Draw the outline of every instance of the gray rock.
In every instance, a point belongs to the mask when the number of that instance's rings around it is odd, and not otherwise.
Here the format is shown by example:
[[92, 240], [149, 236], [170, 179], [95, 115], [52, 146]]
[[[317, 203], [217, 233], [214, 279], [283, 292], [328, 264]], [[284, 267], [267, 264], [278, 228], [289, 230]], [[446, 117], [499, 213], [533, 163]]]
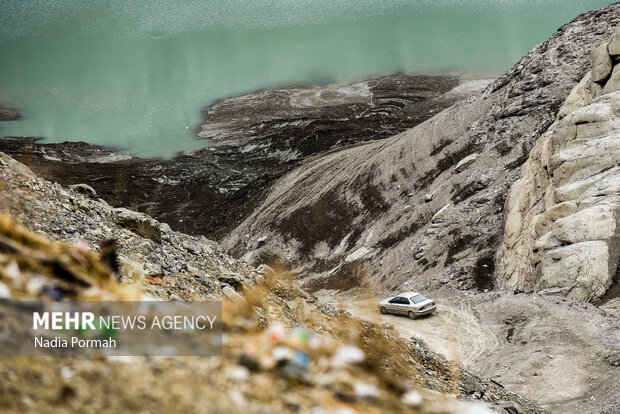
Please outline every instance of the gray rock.
[[591, 77], [593, 82], [602, 82], [609, 78], [612, 70], [612, 61], [609, 55], [608, 50], [608, 46], [607, 41], [593, 50], [590, 55], [590, 62], [592, 67], [591, 72]]
[[523, 414], [524, 412], [520, 406], [520, 405], [513, 401], [504, 401], [500, 403], [500, 407], [505, 410], [508, 414]]
[[571, 290], [567, 295], [574, 299], [589, 301], [602, 296], [610, 286], [613, 276], [610, 272], [608, 262], [610, 254], [609, 245], [602, 241], [588, 241], [557, 248], [550, 250], [544, 254], [540, 264], [540, 278], [535, 286], [536, 290], [540, 290], [558, 287], [567, 287]]
[[620, 209], [619, 189], [620, 185], [620, 117], [617, 110], [620, 105], [620, 92], [608, 92], [608, 85], [617, 81], [619, 64], [615, 66], [612, 77], [601, 84], [603, 94], [597, 97], [592, 92], [590, 79], [593, 75], [594, 69], [574, 88], [561, 110], [562, 115], [537, 142], [524, 166], [522, 176], [511, 188], [507, 204], [504, 239], [499, 262], [506, 275], [505, 288], [529, 290], [536, 289], [548, 294], [559, 293], [578, 300], [592, 301], [604, 295], [612, 285], [620, 257], [617, 241], [620, 236], [618, 221]]
[[236, 290], [241, 290], [243, 287], [243, 277], [238, 273], [230, 271], [225, 269], [220, 266], [220, 272], [218, 276], [217, 275], [218, 280], [231, 286]]
[[125, 208], [115, 208], [113, 211], [115, 222], [119, 225], [135, 232], [141, 236], [161, 244], [162, 236], [162, 229], [160, 223], [152, 218], [142, 213], [129, 210]]
[[611, 77], [609, 79], [606, 83], [602, 91], [603, 94], [619, 91], [620, 89], [620, 65], [616, 65], [612, 71]]
[[613, 34], [609, 42], [608, 49], [608, 51], [609, 55], [614, 56], [620, 56], [620, 32]]
[[98, 198], [96, 191], [90, 186], [86, 184], [76, 184], [74, 185], [70, 185], [68, 188], [75, 191], [94, 199]]

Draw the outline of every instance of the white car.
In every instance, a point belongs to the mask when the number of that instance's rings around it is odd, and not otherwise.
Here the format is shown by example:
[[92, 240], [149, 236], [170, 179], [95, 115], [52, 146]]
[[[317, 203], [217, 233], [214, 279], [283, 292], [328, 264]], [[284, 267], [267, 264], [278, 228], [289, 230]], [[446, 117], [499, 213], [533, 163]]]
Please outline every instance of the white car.
[[397, 296], [384, 299], [379, 302], [379, 308], [382, 314], [391, 313], [405, 315], [412, 319], [418, 316], [427, 315], [436, 311], [436, 306], [435, 302], [427, 298], [423, 295], [417, 292], [404, 292]]

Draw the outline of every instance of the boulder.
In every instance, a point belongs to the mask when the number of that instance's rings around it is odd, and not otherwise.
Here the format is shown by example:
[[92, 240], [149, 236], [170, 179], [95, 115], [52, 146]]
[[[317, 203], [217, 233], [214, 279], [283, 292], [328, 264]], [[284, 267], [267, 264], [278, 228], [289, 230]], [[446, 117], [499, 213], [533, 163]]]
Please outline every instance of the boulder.
[[70, 185], [69, 188], [79, 193], [91, 198], [96, 199], [97, 199], [97, 192], [90, 186], [86, 184], [77, 184], [73, 185]]
[[242, 275], [236, 272], [231, 271], [220, 266], [220, 272], [216, 279], [231, 286], [236, 290], [243, 290], [243, 279]]
[[116, 224], [129, 229], [133, 231], [137, 234], [145, 238], [161, 243], [162, 237], [162, 233], [166, 231], [166, 226], [163, 225], [156, 220], [142, 213], [126, 209], [127, 208], [115, 208], [113, 211], [113, 217]]
[[222, 292], [225, 297], [231, 301], [236, 302], [234, 301], [239, 301], [246, 302], [246, 300], [230, 286], [226, 285], [223, 289]]
[[500, 403], [500, 407], [504, 410], [509, 414], [523, 414], [524, 412], [522, 408], [516, 402], [512, 401], [504, 401]]
[[266, 264], [261, 264], [257, 267], [257, 271], [262, 274], [266, 276], [272, 276], [276, 274], [276, 271], [271, 267]]
[[609, 247], [607, 243], [599, 240], [577, 243], [551, 250], [544, 255], [540, 264], [540, 270], [541, 278], [535, 286], [536, 290], [569, 287], [568, 297], [578, 300], [589, 301], [603, 295], [608, 290], [614, 276], [609, 272]]
[[612, 36], [609, 42], [608, 47], [608, 52], [610, 56], [620, 56], [620, 32], [618, 32], [613, 35]]
[[616, 227], [615, 208], [610, 205], [587, 208], [567, 217], [559, 219], [553, 224], [552, 236], [556, 239], [562, 242], [576, 243], [595, 240], [608, 239], [614, 236]]
[[605, 94], [613, 92], [620, 91], [620, 65], [616, 65], [613, 70], [610, 79], [606, 83], [602, 91], [603, 94]]
[[120, 272], [121, 276], [132, 282], [136, 282], [141, 280], [145, 277], [144, 267], [143, 263], [138, 262], [122, 256], [119, 257]]
[[593, 50], [590, 55], [590, 62], [592, 67], [591, 72], [592, 81], [599, 83], [604, 81], [610, 76], [612, 69], [612, 60], [608, 52], [608, 44], [604, 43]]
[[558, 120], [563, 118], [577, 109], [589, 104], [593, 100], [592, 85], [592, 79], [591, 72], [588, 72], [586, 76], [575, 86], [560, 109], [558, 116]]

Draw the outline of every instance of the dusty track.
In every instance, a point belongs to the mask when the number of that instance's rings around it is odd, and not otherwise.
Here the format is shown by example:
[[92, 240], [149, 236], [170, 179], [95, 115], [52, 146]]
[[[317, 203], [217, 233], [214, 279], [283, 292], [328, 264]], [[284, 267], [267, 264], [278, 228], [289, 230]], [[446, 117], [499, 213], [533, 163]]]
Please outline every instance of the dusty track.
[[428, 292], [428, 296], [438, 301], [438, 312], [434, 315], [411, 320], [404, 316], [382, 315], [378, 312], [377, 300], [388, 296], [359, 291], [340, 293], [324, 290], [319, 296], [323, 301], [342, 308], [363, 319], [391, 324], [405, 338], [416, 336], [427, 342], [431, 348], [460, 363], [478, 375], [492, 378], [514, 392], [536, 401], [551, 411], [559, 413], [620, 413], [620, 390], [618, 383], [620, 368], [611, 364], [620, 353], [620, 301], [608, 304], [599, 308], [592, 305], [536, 295], [503, 293], [472, 294], [465, 292], [444, 291]]
[[390, 324], [404, 337], [408, 338], [416, 336], [428, 343], [431, 348], [453, 360], [457, 360], [466, 366], [474, 365], [476, 361], [486, 353], [491, 351], [498, 346], [499, 340], [491, 330], [481, 325], [470, 304], [464, 304], [453, 306], [443, 302], [435, 315], [419, 318], [413, 321], [404, 316], [396, 315], [382, 315], [377, 312], [376, 302], [374, 298], [351, 301], [346, 309], [354, 315], [363, 319]]

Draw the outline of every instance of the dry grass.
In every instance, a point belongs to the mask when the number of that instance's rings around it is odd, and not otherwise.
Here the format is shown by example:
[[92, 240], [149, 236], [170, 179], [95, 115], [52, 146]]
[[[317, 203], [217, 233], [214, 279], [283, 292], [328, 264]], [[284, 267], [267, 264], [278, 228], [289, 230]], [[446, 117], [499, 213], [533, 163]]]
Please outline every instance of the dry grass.
[[[44, 278], [50, 286], [53, 286], [67, 298], [83, 300], [136, 300], [140, 298], [139, 290], [119, 284], [112, 270], [99, 261], [99, 257], [85, 246], [73, 245], [50, 240], [25, 229], [6, 213], [0, 213], [0, 278], [10, 286], [13, 297], [26, 298], [35, 294], [27, 289], [28, 282], [34, 278]], [[17, 277], [9, 268], [14, 269], [16, 264], [21, 277]]]

